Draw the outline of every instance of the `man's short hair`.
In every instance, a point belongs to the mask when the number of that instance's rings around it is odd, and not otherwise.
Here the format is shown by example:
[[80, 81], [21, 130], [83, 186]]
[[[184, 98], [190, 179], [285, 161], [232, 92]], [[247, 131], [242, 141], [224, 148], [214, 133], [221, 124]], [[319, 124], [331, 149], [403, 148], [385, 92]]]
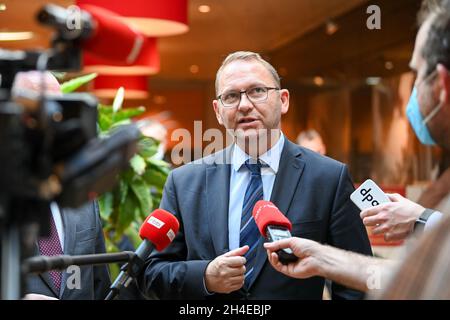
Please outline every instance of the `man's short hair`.
[[441, 6], [448, 0], [423, 0], [421, 4], [421, 7], [417, 15], [417, 21], [418, 27], [420, 27], [430, 15], [430, 14], [435, 13], [440, 10]]
[[270, 72], [272, 76], [275, 81], [277, 87], [280, 88], [281, 84], [280, 78], [275, 68], [268, 62], [261, 57], [258, 53], [247, 51], [238, 51], [228, 55], [224, 60], [216, 75], [215, 87], [216, 91], [216, 95], [218, 95], [219, 79], [223, 70], [226, 66], [232, 62], [240, 60], [249, 61], [254, 60], [260, 63]]
[[[438, 64], [442, 64], [450, 71], [450, 18], [450, 5], [445, 11], [443, 7], [428, 18], [432, 19], [430, 27], [421, 53], [426, 62], [426, 71], [425, 76], [431, 74], [435, 69]], [[447, 5], [450, 1], [446, 1]]]
[[297, 138], [298, 145], [299, 144], [303, 143], [302, 142], [307, 140], [310, 141], [317, 138], [322, 139], [320, 135], [317, 131], [313, 129], [308, 129], [310, 130], [302, 131]]

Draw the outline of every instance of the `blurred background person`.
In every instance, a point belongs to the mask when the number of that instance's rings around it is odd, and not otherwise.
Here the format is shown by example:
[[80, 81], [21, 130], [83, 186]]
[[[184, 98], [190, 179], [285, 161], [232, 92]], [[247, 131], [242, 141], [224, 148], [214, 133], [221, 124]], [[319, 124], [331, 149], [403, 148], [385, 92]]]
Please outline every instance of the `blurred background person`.
[[[309, 129], [301, 132], [297, 138], [297, 143], [299, 146], [307, 148], [322, 155], [326, 155], [326, 147], [321, 136], [317, 131], [313, 129]], [[323, 299], [327, 300], [331, 299], [331, 281], [327, 280], [325, 282], [325, 286], [324, 290]]]
[[321, 136], [317, 131], [313, 129], [308, 129], [310, 130], [303, 131], [298, 135], [297, 139], [297, 143], [298, 145], [309, 149], [318, 153], [322, 155], [326, 155], [326, 145], [325, 145]]
[[[450, 49], [446, 42], [450, 40], [450, 29], [446, 25], [450, 9], [449, 1], [424, 1], [422, 10], [419, 16], [424, 20], [417, 35], [415, 46], [410, 65], [411, 69], [416, 72], [417, 76], [414, 89], [411, 95], [406, 112], [409, 120], [420, 142], [425, 145], [437, 145], [448, 152], [450, 148], [450, 102], [448, 97], [450, 93], [449, 75], [450, 65]], [[415, 203], [397, 194], [387, 194], [391, 201], [361, 212], [364, 224], [369, 227], [374, 227], [372, 234], [383, 234], [387, 241], [404, 239], [417, 229], [429, 228], [437, 223], [441, 218], [446, 209], [445, 203], [450, 189], [450, 171], [448, 170], [421, 195], [422, 203], [426, 203], [435, 209], [426, 209], [423, 205]]]

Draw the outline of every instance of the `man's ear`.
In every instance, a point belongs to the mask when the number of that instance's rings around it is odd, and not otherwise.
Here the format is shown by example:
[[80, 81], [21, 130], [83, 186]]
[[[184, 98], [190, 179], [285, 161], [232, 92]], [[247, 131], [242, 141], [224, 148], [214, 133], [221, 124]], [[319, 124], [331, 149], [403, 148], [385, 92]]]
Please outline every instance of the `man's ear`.
[[449, 70], [442, 64], [438, 64], [436, 68], [437, 68], [437, 75], [439, 84], [441, 88], [439, 99], [440, 99], [440, 103], [447, 104], [450, 102], [450, 79]]
[[220, 125], [224, 125], [223, 122], [222, 118], [219, 111], [219, 107], [218, 105], [219, 101], [217, 100], [213, 100], [213, 108], [216, 115], [216, 117]]
[[281, 114], [283, 115], [287, 113], [289, 108], [289, 91], [286, 89], [281, 89], [280, 92], [280, 97], [282, 105], [281, 106]]

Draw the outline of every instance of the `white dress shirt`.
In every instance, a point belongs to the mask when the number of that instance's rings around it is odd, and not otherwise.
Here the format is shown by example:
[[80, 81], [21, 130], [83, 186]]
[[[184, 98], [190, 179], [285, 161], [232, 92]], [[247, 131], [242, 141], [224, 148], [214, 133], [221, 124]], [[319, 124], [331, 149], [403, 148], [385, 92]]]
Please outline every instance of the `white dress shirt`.
[[59, 207], [56, 203], [57, 202], [52, 202], [50, 205], [51, 212], [54, 220], [57, 231], [61, 246], [62, 251], [64, 252], [64, 230], [63, 226], [62, 217]]

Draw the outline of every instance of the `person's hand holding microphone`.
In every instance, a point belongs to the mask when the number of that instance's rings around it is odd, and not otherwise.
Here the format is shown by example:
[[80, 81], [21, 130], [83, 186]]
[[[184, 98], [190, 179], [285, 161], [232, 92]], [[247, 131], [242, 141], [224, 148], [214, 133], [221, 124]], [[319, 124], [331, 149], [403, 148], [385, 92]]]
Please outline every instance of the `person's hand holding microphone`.
[[[316, 255], [322, 245], [314, 241], [295, 237], [284, 239], [269, 243], [265, 243], [264, 246], [267, 250], [268, 260], [275, 270], [288, 276], [295, 278], [303, 279], [315, 276], [320, 275], [320, 261]], [[298, 256], [298, 260], [287, 264], [284, 264], [280, 262], [277, 252], [283, 249], [290, 249], [297, 258]]]

